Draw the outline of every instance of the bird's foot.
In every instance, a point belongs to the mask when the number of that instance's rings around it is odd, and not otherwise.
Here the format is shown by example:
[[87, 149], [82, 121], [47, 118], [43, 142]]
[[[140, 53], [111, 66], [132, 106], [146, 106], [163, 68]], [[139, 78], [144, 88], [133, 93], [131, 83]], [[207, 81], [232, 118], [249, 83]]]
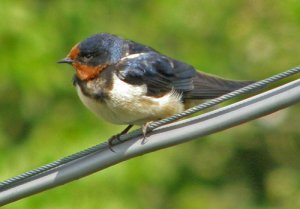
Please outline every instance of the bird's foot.
[[113, 143], [116, 139], [117, 141], [121, 142], [120, 137], [122, 135], [127, 133], [133, 126], [134, 125], [128, 125], [121, 133], [114, 135], [110, 138], [108, 140], [108, 148], [113, 152], [115, 152], [112, 147], [113, 147], [114, 144]]
[[142, 126], [142, 133], [143, 135], [142, 144], [144, 144], [146, 139], [146, 135], [150, 132], [149, 127], [149, 125], [154, 121], [150, 121], [146, 123]]
[[115, 152], [113, 148], [112, 148], [114, 144], [113, 143], [115, 140], [120, 141], [121, 141], [120, 138], [121, 134], [117, 134], [115, 135], [114, 135], [108, 139], [108, 148], [113, 152]]

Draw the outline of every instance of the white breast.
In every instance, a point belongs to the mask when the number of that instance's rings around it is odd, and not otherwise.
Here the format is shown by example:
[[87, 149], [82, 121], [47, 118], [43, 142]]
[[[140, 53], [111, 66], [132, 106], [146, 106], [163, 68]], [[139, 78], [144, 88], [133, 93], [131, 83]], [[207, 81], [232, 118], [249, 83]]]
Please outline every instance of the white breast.
[[147, 90], [146, 85], [136, 86], [131, 85], [121, 80], [115, 75], [113, 77], [113, 86], [111, 91], [109, 94], [108, 99], [106, 99], [102, 102], [92, 99], [84, 95], [78, 85], [76, 86], [78, 94], [82, 102], [93, 112], [97, 115], [103, 118], [112, 123], [119, 124], [128, 124], [141, 125], [149, 121], [151, 121], [166, 117], [182, 111], [183, 111], [184, 107], [180, 99], [181, 95], [180, 95], [174, 91], [170, 91], [170, 93], [158, 98], [146, 96]]

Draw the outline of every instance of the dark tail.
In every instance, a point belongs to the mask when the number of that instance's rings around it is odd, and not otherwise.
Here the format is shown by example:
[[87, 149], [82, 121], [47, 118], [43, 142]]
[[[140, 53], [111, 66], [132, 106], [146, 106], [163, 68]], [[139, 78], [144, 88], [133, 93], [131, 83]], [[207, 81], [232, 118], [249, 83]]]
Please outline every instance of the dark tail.
[[222, 95], [233, 91], [253, 83], [256, 81], [241, 81], [229, 80], [221, 78], [211, 75], [198, 72], [197, 71], [197, 75], [193, 78], [194, 89], [190, 91], [184, 93], [183, 98], [184, 99], [210, 99], [218, 97]]

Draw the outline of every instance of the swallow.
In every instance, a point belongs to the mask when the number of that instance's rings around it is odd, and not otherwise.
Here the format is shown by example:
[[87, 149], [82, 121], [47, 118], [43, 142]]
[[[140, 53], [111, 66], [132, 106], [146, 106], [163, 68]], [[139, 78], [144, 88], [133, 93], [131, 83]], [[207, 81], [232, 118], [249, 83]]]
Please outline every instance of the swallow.
[[58, 62], [72, 65], [75, 70], [73, 83], [82, 102], [86, 107], [100, 117], [111, 123], [116, 124], [129, 125], [120, 134], [126, 133], [134, 125], [140, 125], [144, 126], [152, 121], [159, 120], [183, 111], [196, 102], [200, 102], [204, 100], [215, 98], [253, 83], [253, 81], [239, 81], [226, 79], [199, 71], [190, 65], [162, 54], [151, 47], [107, 33], [100, 33], [87, 38], [74, 46], [66, 57]]

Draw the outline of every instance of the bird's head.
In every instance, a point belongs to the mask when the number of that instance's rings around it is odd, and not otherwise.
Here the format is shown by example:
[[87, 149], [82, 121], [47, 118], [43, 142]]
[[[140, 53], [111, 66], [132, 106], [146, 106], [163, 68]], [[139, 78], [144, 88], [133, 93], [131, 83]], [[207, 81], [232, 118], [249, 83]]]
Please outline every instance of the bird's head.
[[63, 59], [57, 62], [60, 63], [65, 63], [70, 64], [75, 68], [77, 77], [82, 80], [87, 80], [95, 78], [101, 71], [110, 65], [115, 63], [121, 59], [123, 51], [123, 39], [113, 35], [104, 33], [100, 33], [102, 34], [97, 34], [90, 37], [82, 41], [74, 46], [70, 51], [66, 58]]

